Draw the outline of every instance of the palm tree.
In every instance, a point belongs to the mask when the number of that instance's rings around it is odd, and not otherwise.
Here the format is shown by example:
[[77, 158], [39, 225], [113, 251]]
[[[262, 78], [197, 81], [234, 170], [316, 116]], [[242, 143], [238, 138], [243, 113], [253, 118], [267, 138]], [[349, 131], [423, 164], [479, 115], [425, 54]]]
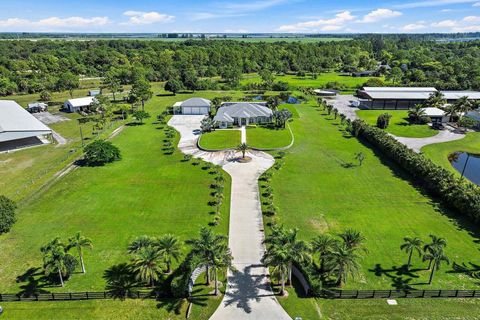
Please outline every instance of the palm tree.
[[424, 261], [428, 260], [432, 266], [431, 273], [430, 275], [428, 284], [431, 284], [435, 271], [440, 269], [442, 262], [445, 262], [446, 264], [450, 264], [450, 261], [446, 255], [444, 254], [443, 247], [434, 247], [423, 257]]
[[420, 238], [416, 237], [412, 238], [410, 237], [406, 237], [404, 238], [404, 242], [400, 247], [400, 249], [404, 251], [409, 255], [407, 265], [407, 270], [409, 270], [411, 263], [412, 255], [414, 251], [418, 252], [419, 256], [421, 256], [421, 247], [423, 243], [423, 242]]
[[206, 266], [207, 284], [208, 286], [210, 283], [210, 268], [214, 251], [221, 245], [226, 242], [227, 238], [223, 235], [215, 235], [212, 230], [204, 227], [200, 230], [200, 234], [199, 238], [187, 240], [186, 243], [192, 247], [192, 253], [199, 257], [202, 264]]
[[278, 247], [274, 246], [266, 250], [262, 259], [262, 263], [273, 268], [273, 273], [278, 275], [278, 278], [281, 283], [281, 289], [280, 294], [282, 297], [285, 293], [285, 282], [287, 275], [289, 271], [289, 252], [283, 247]]
[[415, 105], [409, 109], [408, 114], [409, 118], [415, 123], [419, 123], [421, 119], [426, 117], [426, 114], [424, 106], [421, 104], [417, 104]]
[[457, 115], [457, 108], [456, 106], [452, 104], [447, 104], [449, 105], [445, 105], [442, 109], [444, 110], [446, 116], [449, 116], [449, 122], [452, 122], [455, 115]]
[[215, 288], [214, 293], [217, 297], [218, 293], [218, 269], [223, 268], [232, 268], [232, 263], [233, 257], [231, 254], [231, 252], [226, 243], [222, 243], [216, 247], [213, 251], [212, 259], [211, 264], [214, 274], [214, 278]]
[[241, 143], [241, 144], [237, 146], [236, 150], [242, 152], [242, 158], [245, 158], [245, 154], [249, 147], [248, 146], [246, 143]]
[[133, 271], [136, 273], [137, 280], [142, 281], [148, 283], [153, 287], [160, 276], [163, 273], [162, 268], [163, 267], [160, 261], [160, 253], [158, 249], [152, 246], [149, 246], [142, 248], [136, 252], [132, 262]]
[[302, 263], [311, 259], [309, 252], [311, 251], [306, 242], [298, 240], [298, 229], [291, 229], [287, 230], [282, 226], [280, 227], [272, 228], [272, 232], [264, 241], [270, 249], [282, 248], [288, 252], [288, 281], [289, 285], [292, 285], [292, 271], [294, 262]]
[[453, 104], [454, 109], [459, 113], [462, 114], [464, 114], [474, 109], [474, 104], [469, 100], [467, 96], [464, 96], [460, 98]]
[[359, 268], [359, 264], [358, 262], [359, 256], [355, 253], [355, 249], [350, 248], [345, 244], [336, 246], [335, 250], [329, 254], [327, 262], [329, 269], [337, 275], [337, 285], [341, 286], [345, 283], [348, 276], [354, 277], [358, 272]]
[[[431, 253], [435, 252], [439, 250], [443, 251], [443, 250], [447, 245], [446, 239], [433, 235], [429, 235], [431, 239], [431, 242], [425, 245], [423, 249], [425, 253], [425, 256], [429, 255], [429, 253]], [[427, 258], [429, 259], [424, 259], [424, 261], [428, 260], [429, 264], [428, 269], [430, 270], [432, 266], [433, 260], [434, 259]], [[430, 255], [430, 257], [434, 257], [432, 256]]]
[[318, 254], [320, 263], [320, 273], [324, 274], [325, 270], [325, 264], [329, 254], [331, 254], [338, 244], [338, 241], [330, 236], [325, 234], [321, 234], [312, 240], [311, 246], [313, 254]]
[[156, 239], [145, 235], [137, 237], [127, 248], [128, 253], [132, 254], [137, 252], [143, 248], [155, 245]]
[[51, 246], [47, 251], [42, 251], [44, 254], [43, 259], [45, 272], [47, 276], [54, 272], [58, 272], [59, 279], [62, 287], [64, 287], [64, 276], [68, 274], [68, 269], [67, 262], [75, 259], [64, 249], [66, 248], [62, 245]]
[[170, 234], [166, 234], [158, 239], [157, 243], [157, 247], [165, 262], [167, 267], [167, 273], [171, 273], [171, 263], [173, 258], [177, 262], [181, 253], [181, 245], [177, 237]]
[[446, 101], [442, 92], [438, 91], [436, 91], [429, 96], [429, 97], [424, 103], [426, 107], [431, 107], [440, 108], [446, 104]]
[[83, 253], [82, 249], [85, 248], [89, 248], [89, 249], [93, 248], [93, 244], [91, 240], [91, 239], [82, 236], [80, 232], [77, 232], [74, 236], [69, 239], [69, 247], [76, 247], [78, 252], [82, 270], [82, 273], [86, 273], [85, 265], [84, 264]]
[[355, 230], [351, 229], [346, 229], [343, 233], [339, 234], [339, 236], [343, 241], [345, 245], [345, 247], [349, 250], [360, 248], [363, 246], [363, 242], [366, 240], [364, 236], [359, 232]]

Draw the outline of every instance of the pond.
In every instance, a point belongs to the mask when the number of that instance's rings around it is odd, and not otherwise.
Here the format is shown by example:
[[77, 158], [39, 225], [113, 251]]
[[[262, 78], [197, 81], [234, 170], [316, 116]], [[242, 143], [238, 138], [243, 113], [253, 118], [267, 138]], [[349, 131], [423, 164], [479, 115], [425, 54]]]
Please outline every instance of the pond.
[[462, 174], [468, 179], [474, 183], [480, 186], [480, 155], [476, 154], [472, 154], [465, 152], [457, 152], [450, 155], [449, 159], [452, 165], [456, 170]]

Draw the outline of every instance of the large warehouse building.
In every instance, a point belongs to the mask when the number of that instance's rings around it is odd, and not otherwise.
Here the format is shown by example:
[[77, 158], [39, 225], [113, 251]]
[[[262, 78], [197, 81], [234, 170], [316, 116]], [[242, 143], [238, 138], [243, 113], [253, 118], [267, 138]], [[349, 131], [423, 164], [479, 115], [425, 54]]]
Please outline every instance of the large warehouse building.
[[[365, 87], [357, 91], [357, 96], [362, 99], [360, 101], [361, 106], [371, 109], [407, 109], [428, 99], [430, 95], [438, 91], [436, 88], [430, 87]], [[480, 92], [472, 91], [440, 91], [443, 95], [447, 103], [452, 103], [464, 96], [466, 96], [472, 100], [480, 100]]]
[[52, 134], [52, 130], [37, 119], [14, 101], [8, 100], [0, 100], [0, 151], [9, 150], [42, 143], [40, 137], [42, 138]]

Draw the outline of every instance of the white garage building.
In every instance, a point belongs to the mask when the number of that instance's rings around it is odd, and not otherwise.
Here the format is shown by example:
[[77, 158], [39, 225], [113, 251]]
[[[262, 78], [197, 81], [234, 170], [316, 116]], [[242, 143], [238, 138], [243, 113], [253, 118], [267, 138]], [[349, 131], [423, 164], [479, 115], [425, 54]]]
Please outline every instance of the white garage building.
[[0, 100], [0, 151], [19, 148], [40, 143], [39, 137], [50, 135], [52, 134], [52, 130], [44, 124], [38, 120], [22, 107], [12, 100]]
[[68, 112], [73, 112], [84, 111], [84, 110], [89, 108], [92, 103], [96, 100], [95, 97], [91, 96], [92, 97], [87, 97], [71, 99], [67, 100], [64, 104], [64, 109], [68, 110]]
[[182, 113], [180, 114], [189, 115], [207, 115], [210, 111], [211, 105], [211, 101], [206, 99], [200, 98], [192, 98], [187, 100], [180, 102], [175, 103], [174, 108], [174, 110], [178, 110]]

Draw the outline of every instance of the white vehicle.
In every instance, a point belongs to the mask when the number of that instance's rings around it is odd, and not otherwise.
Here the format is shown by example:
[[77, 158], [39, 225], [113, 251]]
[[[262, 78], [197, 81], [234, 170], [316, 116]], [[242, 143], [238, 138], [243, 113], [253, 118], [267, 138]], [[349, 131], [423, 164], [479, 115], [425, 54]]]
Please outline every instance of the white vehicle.
[[351, 106], [354, 107], [359, 107], [360, 105], [360, 101], [356, 100], [352, 100], [354, 101], [351, 101]]

